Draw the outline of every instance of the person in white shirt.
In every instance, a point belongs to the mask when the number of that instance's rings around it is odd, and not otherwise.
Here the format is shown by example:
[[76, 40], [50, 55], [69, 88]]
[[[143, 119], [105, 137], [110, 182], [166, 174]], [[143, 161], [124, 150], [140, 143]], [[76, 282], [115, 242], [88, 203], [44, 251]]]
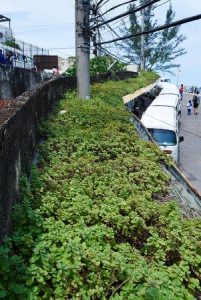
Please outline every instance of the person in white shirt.
[[192, 109], [192, 102], [190, 99], [189, 102], [187, 104], [187, 114], [190, 115], [191, 115]]

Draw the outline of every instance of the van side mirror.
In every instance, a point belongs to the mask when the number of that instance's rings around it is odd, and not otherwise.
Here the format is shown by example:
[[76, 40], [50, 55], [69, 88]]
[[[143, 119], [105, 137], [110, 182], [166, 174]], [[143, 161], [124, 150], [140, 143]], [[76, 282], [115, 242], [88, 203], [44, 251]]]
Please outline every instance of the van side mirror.
[[181, 114], [181, 110], [179, 110], [178, 113], [179, 117]]
[[183, 142], [184, 141], [184, 137], [182, 136], [179, 137], [179, 142]]

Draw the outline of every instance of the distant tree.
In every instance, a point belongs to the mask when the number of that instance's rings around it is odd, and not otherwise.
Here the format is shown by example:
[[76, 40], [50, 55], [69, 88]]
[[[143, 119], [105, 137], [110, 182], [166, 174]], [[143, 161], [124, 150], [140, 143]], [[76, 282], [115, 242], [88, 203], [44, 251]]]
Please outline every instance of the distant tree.
[[15, 38], [11, 37], [7, 38], [5, 42], [1, 43], [3, 44], [10, 47], [20, 50], [21, 49], [18, 43], [16, 43]]
[[[144, 51], [145, 69], [150, 70], [157, 70], [169, 72], [171, 73], [170, 68], [179, 67], [179, 64], [175, 64], [174, 61], [177, 57], [187, 54], [185, 50], [180, 44], [186, 39], [184, 35], [180, 34], [180, 26], [175, 27], [166, 29], [165, 30], [146, 35], [144, 37]], [[140, 68], [141, 56], [141, 36], [137, 37], [134, 37], [127, 40], [122, 47], [125, 53], [124, 57], [130, 60], [131, 62], [137, 64]], [[137, 17], [136, 14], [131, 14], [130, 19], [129, 26], [124, 23], [124, 28], [122, 32], [127, 35], [136, 33], [142, 31], [142, 27], [141, 16]], [[144, 9], [144, 30], [148, 30], [156, 27], [159, 25], [155, 17], [154, 13], [154, 9], [157, 5], [152, 5]], [[165, 24], [170, 24], [174, 20], [175, 14], [172, 8], [171, 3], [166, 13], [166, 17]], [[147, 1], [143, 0], [139, 0], [137, 4], [133, 4], [129, 6], [129, 10], [134, 9], [136, 6], [144, 4]]]
[[[114, 72], [114, 73], [124, 69], [124, 68], [126, 64], [116, 60], [115, 59], [110, 57], [111, 56], [104, 55], [106, 56], [101, 56], [95, 57], [90, 60], [90, 74], [93, 75], [103, 73], [110, 71]], [[74, 63], [72, 67], [68, 68], [65, 73], [66, 75], [71, 76], [75, 76], [76, 74], [76, 64]]]

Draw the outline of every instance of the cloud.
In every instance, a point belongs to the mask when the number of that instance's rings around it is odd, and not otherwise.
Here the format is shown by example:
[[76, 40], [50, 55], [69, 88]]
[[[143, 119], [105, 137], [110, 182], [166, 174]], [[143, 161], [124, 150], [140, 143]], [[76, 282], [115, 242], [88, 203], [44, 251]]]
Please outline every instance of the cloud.
[[[73, 55], [75, 42], [74, 23], [75, 8], [73, 4], [75, 0], [61, 0], [57, 1], [49, 0], [36, 0], [32, 1], [18, 0], [7, 0], [1, 2], [1, 13], [12, 19], [12, 27], [15, 34], [16, 38], [42, 47], [61, 48], [69, 48], [67, 49], [58, 49], [57, 54], [64, 52], [65, 55]], [[201, 20], [182, 25], [180, 31], [188, 38], [182, 45], [185, 47], [188, 53], [186, 55], [179, 58], [177, 60], [181, 65], [181, 77], [180, 77], [184, 84], [190, 84], [201, 85], [200, 80], [201, 61], [200, 56], [201, 42], [199, 38], [201, 27]], [[199, 14], [201, 10], [201, 1], [195, 0], [188, 1], [172, 0], [172, 6], [176, 14], [175, 20]], [[158, 15], [158, 24], [163, 24], [164, 20], [164, 15], [169, 4], [166, 4], [157, 9], [157, 10], [163, 13]], [[121, 0], [110, 0], [101, 8], [103, 12], [115, 5], [124, 2]], [[112, 11], [109, 15], [105, 15], [106, 19], [114, 16], [125, 11], [127, 4], [126, 6], [122, 6], [117, 10]], [[108, 37], [107, 34], [103, 36], [106, 41]], [[113, 26], [114, 22], [110, 24]]]
[[[74, 40], [75, 33], [74, 32], [74, 7], [71, 1], [67, 0], [61, 0], [57, 1], [49, 0], [38, 0], [30, 1], [20, 0], [16, 0], [14, 4], [12, 0], [8, 0], [1, 4], [1, 10], [2, 14], [10, 18], [11, 18], [11, 25], [16, 38], [36, 45], [42, 47], [67, 48], [73, 48], [75, 43]], [[65, 53], [74, 54], [74, 49], [70, 50], [67, 51], [63, 50]]]

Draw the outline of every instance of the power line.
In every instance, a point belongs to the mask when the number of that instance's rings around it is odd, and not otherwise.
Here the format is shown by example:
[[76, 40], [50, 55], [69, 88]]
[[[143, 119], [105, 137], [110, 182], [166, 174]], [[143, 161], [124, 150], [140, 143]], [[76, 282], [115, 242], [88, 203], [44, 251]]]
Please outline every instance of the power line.
[[122, 60], [123, 59], [113, 54], [109, 51], [107, 49], [103, 48], [100, 46], [99, 47], [101, 50], [102, 51], [104, 52], [111, 57], [118, 60], [119, 61], [123, 62], [123, 63], [127, 64], [130, 62]]
[[[136, 1], [138, 0], [129, 0], [129, 1], [122, 3], [119, 4], [111, 8], [104, 12], [101, 16], [102, 16], [115, 9], [123, 5], [125, 5]], [[92, 21], [98, 17], [95, 17], [95, 18], [90, 21]]]
[[[105, 32], [101, 33], [101, 35], [105, 35], [106, 33], [113, 32], [118, 38], [120, 37], [119, 34], [116, 33], [115, 29], [119, 27], [120, 26], [113, 27], [112, 25], [112, 27], [108, 24], [105, 25], [111, 30], [109, 30]], [[166, 4], [166, 3], [170, 2], [170, 0], [166, 0], [166, 1], [160, 4], [154, 6], [152, 10], [154, 10], [159, 7]], [[110, 46], [110, 49], [112, 49], [112, 48], [118, 51], [119, 53], [119, 47], [117, 46], [120, 46], [116, 43], [114, 43], [115, 45], [116, 46], [111, 48]], [[102, 13], [100, 16], [104, 21], [104, 18], [102, 17], [103, 15]], [[118, 22], [114, 22], [117, 23], [121, 21], [121, 20], [116, 21]], [[128, 21], [124, 23], [126, 24], [130, 21], [128, 20]], [[127, 16], [122, 19], [129, 17]], [[120, 49], [122, 50], [121, 47]], [[127, 63], [129, 63], [128, 61]], [[112, 35], [113, 37], [113, 34]]]
[[149, 30], [142, 31], [138, 33], [124, 36], [125, 37], [118, 38], [111, 40], [100, 43], [98, 45], [110, 43], [115, 42], [121, 40], [129, 39], [130, 38], [139, 36], [152, 33], [166, 29], [180, 25], [194, 21], [201, 19], [201, 14], [199, 14], [194, 16], [186, 18], [173, 22], [169, 24], [161, 25], [163, 26], [158, 26]]
[[96, 7], [97, 7], [105, 0], [101, 0], [96, 3]]
[[[105, 0], [99, 0], [96, 4], [96, 8], [100, 7], [101, 3], [103, 6], [102, 2], [105, 1]], [[110, 0], [106, 0], [106, 1], [104, 4], [105, 4]]]
[[[106, 25], [110, 30], [111, 31], [118, 37], [120, 37], [115, 31], [109, 24], [106, 24]], [[105, 21], [103, 17], [103, 14], [100, 15], [100, 16], [103, 21]]]
[[89, 28], [92, 30], [97, 28], [106, 24], [114, 21], [118, 19], [128, 15], [131, 14], [135, 13], [143, 9], [152, 5], [157, 2], [162, 1], [160, 0], [153, 0], [149, 1], [149, 2], [142, 5], [136, 8], [130, 10], [117, 16], [112, 18], [108, 20], [98, 24], [91, 27]]
[[[159, 7], [166, 4], [166, 3], [170, 2], [170, 0], [166, 0], [166, 1], [160, 4], [159, 4], [152, 9], [153, 10], [154, 10]], [[113, 22], [113, 26], [118, 23], [119, 23], [124, 19], [130, 16], [124, 16], [126, 17], [122, 18], [122, 20], [117, 20], [114, 24]], [[104, 35], [110, 32], [111, 31], [105, 31], [107, 32], [103, 32], [102, 35]], [[113, 31], [114, 30], [119, 27], [119, 25], [115, 27], [113, 27]], [[130, 22], [130, 20], [128, 20], [124, 23], [126, 24]], [[138, 17], [141, 15], [136, 16]]]

